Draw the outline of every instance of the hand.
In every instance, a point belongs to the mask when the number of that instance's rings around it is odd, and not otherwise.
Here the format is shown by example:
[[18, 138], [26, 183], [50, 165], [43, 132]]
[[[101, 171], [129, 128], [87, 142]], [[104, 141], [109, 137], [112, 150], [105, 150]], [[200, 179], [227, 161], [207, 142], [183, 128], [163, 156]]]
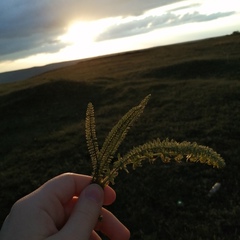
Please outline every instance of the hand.
[[[108, 186], [103, 190], [99, 185], [91, 184], [91, 176], [68, 173], [56, 177], [47, 182], [37, 190], [17, 201], [13, 206], [1, 229], [0, 236], [0, 240], [78, 240], [101, 239], [95, 231], [100, 231], [113, 240], [126, 240], [130, 238], [130, 234], [127, 228], [110, 212], [101, 206], [108, 205], [114, 202], [116, 197], [115, 191]], [[102, 221], [98, 221], [99, 214], [103, 216]]]

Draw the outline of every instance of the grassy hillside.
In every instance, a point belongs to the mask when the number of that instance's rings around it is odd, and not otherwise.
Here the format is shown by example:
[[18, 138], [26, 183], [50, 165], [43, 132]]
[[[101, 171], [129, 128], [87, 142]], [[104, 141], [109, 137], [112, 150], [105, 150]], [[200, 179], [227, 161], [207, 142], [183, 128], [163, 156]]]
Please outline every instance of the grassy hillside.
[[[114, 55], [82, 61], [75, 65], [49, 72], [25, 81], [9, 84], [1, 84], [0, 95], [0, 224], [6, 216], [14, 202], [54, 176], [67, 171], [90, 174], [91, 168], [85, 141], [84, 122], [87, 103], [91, 101], [95, 107], [97, 134], [101, 143], [110, 129], [123, 114], [148, 94], [153, 94], [143, 115], [130, 132], [120, 151], [124, 152], [134, 146], [155, 138], [194, 141], [213, 148], [226, 160], [227, 166], [222, 171], [198, 164], [165, 164], [158, 162], [153, 165], [146, 164], [141, 168], [128, 174], [122, 173], [116, 180], [114, 187], [118, 195], [117, 200], [110, 208], [131, 230], [133, 239], [222, 239], [238, 239], [240, 232], [240, 191], [239, 163], [240, 149], [240, 35], [233, 35], [223, 37]], [[223, 187], [211, 198], [207, 197], [208, 192], [215, 182], [220, 182]]]

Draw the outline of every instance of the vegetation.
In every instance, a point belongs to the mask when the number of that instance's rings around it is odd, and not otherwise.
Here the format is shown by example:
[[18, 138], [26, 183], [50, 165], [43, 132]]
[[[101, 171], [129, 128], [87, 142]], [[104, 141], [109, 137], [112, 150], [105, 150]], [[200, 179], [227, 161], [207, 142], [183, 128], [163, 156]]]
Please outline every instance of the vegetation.
[[190, 162], [195, 162], [206, 163], [209, 165], [220, 168], [225, 166], [225, 162], [218, 154], [208, 147], [199, 145], [196, 143], [183, 142], [179, 143], [173, 140], [169, 141], [168, 139], [162, 141], [158, 139], [147, 142], [142, 145], [133, 148], [122, 157], [119, 153], [116, 159], [116, 153], [119, 147], [124, 140], [129, 130], [136, 120], [139, 118], [148, 102], [150, 95], [146, 96], [138, 106], [134, 107], [127, 112], [110, 131], [103, 144], [103, 145], [100, 151], [96, 135], [94, 109], [92, 103], [89, 103], [86, 114], [86, 139], [92, 163], [93, 172], [92, 174], [93, 178], [92, 182], [104, 187], [110, 183], [114, 184], [114, 178], [118, 175], [120, 170], [125, 170], [128, 174], [128, 165], [132, 165], [133, 169], [142, 166], [142, 161], [147, 160], [152, 164], [158, 157], [165, 163], [169, 163], [172, 159], [179, 163], [184, 159]]
[[[125, 153], [134, 147], [159, 137], [173, 139], [180, 142], [185, 140], [208, 146], [219, 152], [226, 162], [226, 167], [222, 169], [210, 168], [206, 165], [195, 163], [173, 163], [163, 164], [160, 160], [151, 165], [143, 163], [143, 167], [128, 174], [123, 171], [115, 181], [117, 200], [109, 209], [131, 230], [132, 235], [131, 239], [182, 239], [187, 240], [216, 239], [220, 240], [231, 239], [238, 239], [240, 228], [239, 218], [240, 214], [239, 174], [240, 168], [239, 158], [240, 154], [239, 144], [240, 100], [240, 39], [238, 34], [224, 37], [121, 54], [81, 61], [76, 65], [53, 71], [23, 82], [8, 84], [1, 84], [0, 91], [0, 190], [0, 219], [1, 223], [16, 200], [32, 191], [49, 179], [61, 173], [69, 171], [91, 174], [91, 165], [85, 141], [84, 127], [86, 106], [90, 101], [94, 104], [99, 145], [103, 145], [106, 133], [110, 131], [112, 124], [122, 117], [125, 109], [129, 109], [138, 101], [148, 94], [153, 94], [141, 118], [132, 128], [124, 142], [119, 148], [119, 154]], [[216, 181], [221, 183], [221, 188], [211, 198], [207, 194]]]

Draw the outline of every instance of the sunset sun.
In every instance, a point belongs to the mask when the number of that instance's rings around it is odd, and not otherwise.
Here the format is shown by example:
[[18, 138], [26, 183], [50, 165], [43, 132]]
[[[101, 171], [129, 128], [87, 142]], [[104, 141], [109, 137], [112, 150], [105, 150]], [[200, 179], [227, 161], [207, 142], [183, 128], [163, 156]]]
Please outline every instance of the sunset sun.
[[94, 42], [94, 39], [97, 33], [98, 28], [97, 27], [94, 23], [88, 22], [74, 22], [74, 23], [70, 25], [66, 34], [60, 37], [61, 40], [68, 43], [80, 45], [85, 44], [83, 45], [88, 44]]
[[96, 40], [99, 35], [109, 26], [113, 23], [112, 19], [100, 19], [102, 20], [88, 22], [86, 21], [77, 21], [70, 24], [65, 34], [59, 37], [59, 40], [64, 43], [68, 43], [67, 51], [62, 51], [63, 53], [69, 55], [65, 58], [71, 57], [69, 56], [74, 57], [74, 55], [80, 54], [81, 56], [86, 57], [96, 54], [100, 49], [96, 46], [98, 45]]
[[96, 41], [97, 37], [103, 32], [110, 26], [118, 22], [118, 18], [106, 18], [104, 19], [93, 21], [76, 21], [70, 24], [68, 28], [66, 33], [62, 36], [60, 38], [61, 41], [68, 42], [74, 44], [80, 45], [84, 44], [90, 44]]

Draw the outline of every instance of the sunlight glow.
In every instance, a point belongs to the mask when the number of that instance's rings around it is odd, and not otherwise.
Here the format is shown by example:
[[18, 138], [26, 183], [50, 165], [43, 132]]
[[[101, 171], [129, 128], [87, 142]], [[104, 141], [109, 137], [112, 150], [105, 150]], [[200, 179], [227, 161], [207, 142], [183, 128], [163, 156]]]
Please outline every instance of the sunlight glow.
[[59, 40], [63, 41], [62, 42], [74, 44], [86, 44], [94, 41], [94, 39], [96, 32], [94, 32], [98, 29], [95, 27], [94, 26], [94, 22], [74, 22], [69, 28], [66, 34], [62, 36], [59, 37]]
[[77, 21], [71, 24], [70, 25], [65, 35], [59, 37], [59, 41], [60, 40], [66, 43], [71, 43], [77, 45], [87, 44], [88, 45], [94, 42], [95, 42], [95, 38], [108, 27], [115, 23], [117, 18], [106, 18], [101, 20], [93, 21], [89, 22]]
[[58, 55], [62, 58], [67, 59], [83, 58], [90, 57], [96, 55], [102, 54], [103, 50], [96, 46], [99, 45], [95, 40], [99, 34], [100, 34], [108, 27], [115, 23], [120, 18], [106, 18], [95, 21], [90, 22], [78, 21], [71, 23], [66, 33], [58, 38], [60, 41], [68, 44], [68, 46], [60, 51]]

